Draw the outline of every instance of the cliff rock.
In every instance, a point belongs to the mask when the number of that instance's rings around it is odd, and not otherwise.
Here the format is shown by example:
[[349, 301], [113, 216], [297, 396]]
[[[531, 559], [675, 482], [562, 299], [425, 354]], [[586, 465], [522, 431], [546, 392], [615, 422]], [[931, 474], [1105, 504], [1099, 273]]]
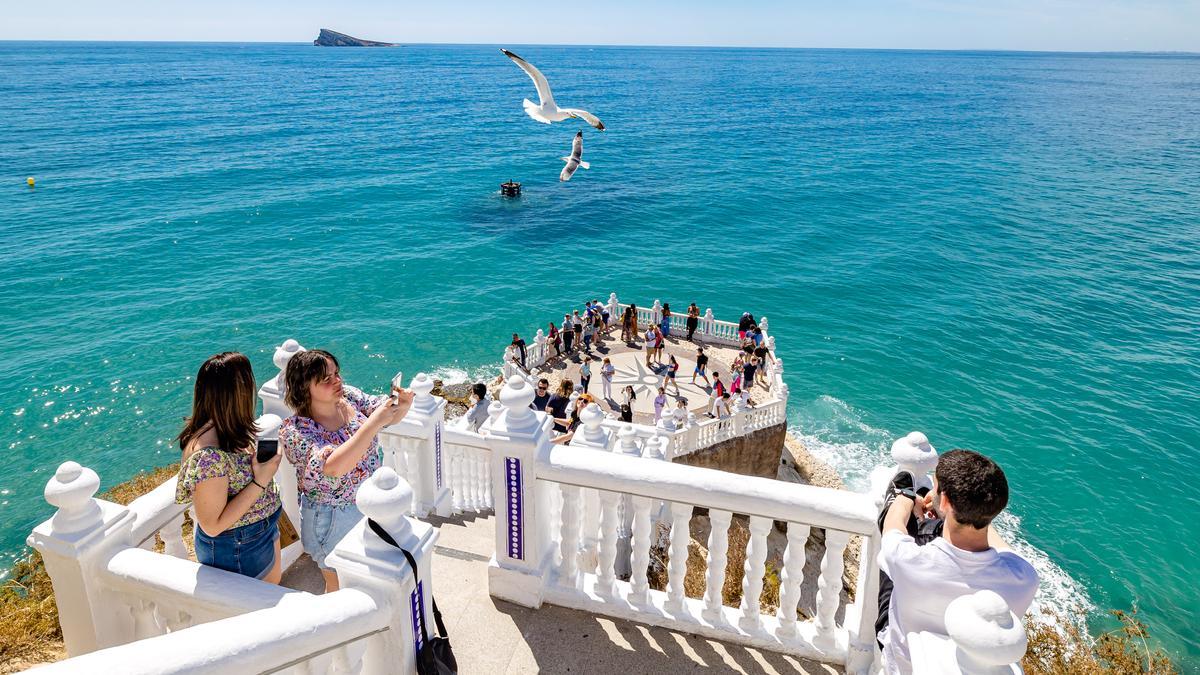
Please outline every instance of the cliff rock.
[[314, 41], [314, 45], [319, 46], [330, 46], [343, 47], [347, 46], [364, 47], [386, 47], [399, 46], [392, 43], [387, 43], [361, 39], [324, 28], [320, 30], [318, 38]]

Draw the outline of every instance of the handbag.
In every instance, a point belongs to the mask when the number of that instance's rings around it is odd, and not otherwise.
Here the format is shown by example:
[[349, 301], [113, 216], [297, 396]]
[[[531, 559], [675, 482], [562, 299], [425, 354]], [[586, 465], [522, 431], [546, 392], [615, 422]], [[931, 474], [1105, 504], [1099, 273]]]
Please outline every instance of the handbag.
[[[457, 665], [443, 620], [435, 599], [430, 595], [437, 630], [440, 635], [429, 636], [426, 629], [423, 607], [419, 615], [420, 630], [422, 638], [422, 648], [416, 656], [416, 668], [418, 675], [457, 675]], [[414, 585], [418, 579], [419, 571], [416, 563], [411, 553], [400, 546], [378, 523], [371, 519], [367, 519], [369, 528], [385, 542], [401, 551], [414, 572]]]

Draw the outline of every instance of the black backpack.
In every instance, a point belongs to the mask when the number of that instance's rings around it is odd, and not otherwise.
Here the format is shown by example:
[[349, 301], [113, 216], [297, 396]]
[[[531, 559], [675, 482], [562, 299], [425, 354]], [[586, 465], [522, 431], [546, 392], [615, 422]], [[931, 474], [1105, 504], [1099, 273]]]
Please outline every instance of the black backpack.
[[[431, 593], [431, 600], [436, 626], [440, 636], [436, 635], [431, 638], [427, 633], [423, 609], [418, 613], [422, 640], [422, 650], [417, 654], [416, 667], [418, 675], [457, 675], [457, 665], [440, 612]], [[368, 524], [371, 530], [388, 544], [400, 550], [414, 571], [414, 583], [419, 579], [419, 571], [416, 563], [411, 553], [398, 545], [396, 541], [374, 520], [368, 519]]]

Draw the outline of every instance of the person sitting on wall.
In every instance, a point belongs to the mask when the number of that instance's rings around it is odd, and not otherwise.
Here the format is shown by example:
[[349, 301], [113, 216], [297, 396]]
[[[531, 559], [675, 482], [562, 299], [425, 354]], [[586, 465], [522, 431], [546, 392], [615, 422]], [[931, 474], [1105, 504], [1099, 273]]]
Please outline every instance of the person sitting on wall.
[[296, 412], [282, 423], [279, 433], [280, 447], [297, 471], [297, 486], [301, 505], [300, 531], [302, 546], [321, 570], [327, 592], [339, 590], [337, 573], [326, 566], [325, 559], [335, 546], [362, 518], [355, 501], [358, 488], [384, 463], [378, 437], [380, 430], [403, 419], [412, 405], [413, 391], [396, 389], [391, 396], [371, 396], [354, 387], [344, 384], [337, 359], [325, 350], [307, 350], [293, 356], [285, 369], [286, 403]]
[[250, 361], [239, 352], [226, 352], [209, 358], [203, 363], [196, 376], [192, 410], [177, 438], [183, 453], [176, 490], [176, 503], [192, 503], [195, 512], [194, 546], [198, 563], [278, 584], [281, 578], [279, 528], [281, 502], [274, 476], [280, 463], [279, 453], [261, 464], [256, 456], [255, 383]]
[[939, 456], [932, 490], [922, 497], [913, 491], [913, 478], [908, 472], [899, 472], [889, 487], [889, 500], [882, 523], [882, 542], [878, 559], [881, 570], [880, 613], [877, 629], [887, 674], [912, 673], [912, 666], [907, 643], [907, 634], [923, 631], [945, 635], [944, 613], [952, 600], [984, 589], [998, 593], [1019, 617], [1029, 608], [1038, 587], [1038, 576], [1031, 564], [1013, 552], [990, 524], [1008, 503], [1008, 485], [1003, 471], [990, 459], [974, 451], [955, 449]]

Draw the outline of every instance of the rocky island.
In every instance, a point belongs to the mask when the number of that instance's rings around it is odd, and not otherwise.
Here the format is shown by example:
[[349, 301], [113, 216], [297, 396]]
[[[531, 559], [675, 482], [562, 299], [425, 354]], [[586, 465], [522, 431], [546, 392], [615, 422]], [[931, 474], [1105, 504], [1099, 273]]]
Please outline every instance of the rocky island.
[[393, 47], [398, 45], [391, 43], [381, 42], [361, 39], [324, 28], [320, 30], [318, 37], [313, 44], [317, 46], [346, 47]]

